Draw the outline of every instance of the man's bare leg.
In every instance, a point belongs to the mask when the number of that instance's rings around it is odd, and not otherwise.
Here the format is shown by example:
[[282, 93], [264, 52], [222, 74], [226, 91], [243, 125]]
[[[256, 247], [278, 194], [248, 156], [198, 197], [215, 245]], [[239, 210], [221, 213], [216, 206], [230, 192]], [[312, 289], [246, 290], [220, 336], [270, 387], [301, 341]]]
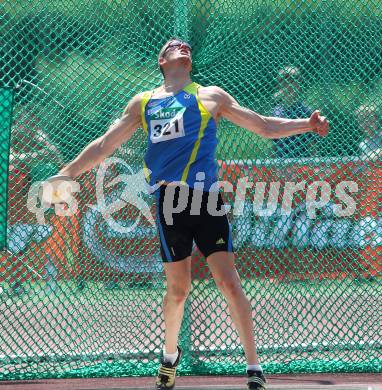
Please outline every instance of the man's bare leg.
[[165, 325], [165, 350], [167, 354], [173, 354], [177, 352], [178, 339], [184, 312], [184, 305], [189, 293], [191, 285], [191, 258], [188, 256], [185, 260], [169, 263], [164, 263], [164, 266], [167, 283], [167, 290], [163, 301], [163, 305]]
[[248, 365], [252, 365], [259, 364], [255, 341], [251, 305], [242, 288], [240, 279], [234, 264], [234, 257], [233, 253], [225, 252], [215, 252], [206, 259], [216, 284], [226, 299], [229, 309], [231, 317], [239, 334], [240, 339], [244, 349]]

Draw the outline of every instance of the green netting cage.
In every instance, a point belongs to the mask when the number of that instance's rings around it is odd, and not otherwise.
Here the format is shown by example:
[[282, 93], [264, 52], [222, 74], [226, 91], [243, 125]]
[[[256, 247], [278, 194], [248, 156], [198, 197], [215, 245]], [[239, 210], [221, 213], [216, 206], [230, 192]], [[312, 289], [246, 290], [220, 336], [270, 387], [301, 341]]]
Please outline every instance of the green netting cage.
[[[307, 117], [317, 108], [330, 120], [331, 132], [325, 139], [310, 135], [275, 140], [262, 138], [223, 120], [219, 123], [217, 159], [220, 179], [231, 182], [236, 192], [223, 194], [228, 205], [234, 206], [237, 193], [245, 181], [252, 183], [235, 212], [233, 206], [228, 215], [233, 231], [237, 267], [245, 291], [252, 304], [260, 360], [267, 373], [306, 372], [382, 372], [381, 282], [382, 270], [381, 158], [382, 154], [381, 112], [382, 97], [382, 3], [378, 0], [276, 0], [3, 0], [0, 5], [0, 167], [0, 236], [3, 246], [0, 269], [0, 376], [1, 380], [59, 377], [154, 375], [164, 338], [162, 303], [165, 285], [156, 229], [134, 204], [126, 203], [106, 220], [97, 204], [97, 168], [79, 177], [81, 189], [75, 194], [76, 208], [65, 214], [52, 207], [43, 207], [38, 200], [38, 185], [70, 161], [92, 140], [104, 133], [123, 111], [128, 101], [139, 92], [151, 90], [163, 82], [157, 63], [158, 51], [171, 36], [185, 39], [193, 45], [193, 80], [202, 85], [218, 85], [230, 93], [243, 105], [263, 115], [294, 118]], [[192, 258], [192, 290], [186, 305], [180, 343], [185, 351], [179, 374], [241, 374], [245, 368], [244, 353], [222, 297], [214, 283], [203, 256], [195, 246]], [[114, 152], [115, 163], [109, 166], [103, 178], [106, 202], [112, 202], [126, 190], [123, 182], [107, 187], [119, 175], [139, 177], [146, 146], [145, 132], [138, 130], [130, 141]], [[291, 183], [298, 183], [287, 215], [279, 208], [285, 193], [291, 190]], [[155, 200], [142, 192], [141, 199], [155, 216]], [[256, 189], [265, 193], [260, 205], [255, 202]]]

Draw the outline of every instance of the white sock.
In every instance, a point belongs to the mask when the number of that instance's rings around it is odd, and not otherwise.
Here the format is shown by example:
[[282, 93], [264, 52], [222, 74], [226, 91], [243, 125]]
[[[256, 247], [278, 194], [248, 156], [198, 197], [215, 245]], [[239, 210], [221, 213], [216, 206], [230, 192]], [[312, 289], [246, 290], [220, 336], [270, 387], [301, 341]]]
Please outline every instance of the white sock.
[[165, 362], [169, 362], [173, 365], [178, 357], [178, 351], [174, 352], [176, 353], [170, 354], [166, 353], [166, 351], [164, 348], [163, 353], [163, 358]]
[[252, 371], [263, 372], [261, 365], [257, 364], [253, 365], [247, 365], [247, 371]]

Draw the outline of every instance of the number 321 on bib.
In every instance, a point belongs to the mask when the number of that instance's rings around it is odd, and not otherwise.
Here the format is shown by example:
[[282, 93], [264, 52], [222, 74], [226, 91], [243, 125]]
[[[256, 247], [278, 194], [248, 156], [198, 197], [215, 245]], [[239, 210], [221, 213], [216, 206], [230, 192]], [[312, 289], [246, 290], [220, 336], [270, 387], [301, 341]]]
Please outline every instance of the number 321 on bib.
[[150, 121], [150, 139], [152, 143], [158, 143], [185, 136], [183, 121], [183, 112], [170, 119], [155, 119]]

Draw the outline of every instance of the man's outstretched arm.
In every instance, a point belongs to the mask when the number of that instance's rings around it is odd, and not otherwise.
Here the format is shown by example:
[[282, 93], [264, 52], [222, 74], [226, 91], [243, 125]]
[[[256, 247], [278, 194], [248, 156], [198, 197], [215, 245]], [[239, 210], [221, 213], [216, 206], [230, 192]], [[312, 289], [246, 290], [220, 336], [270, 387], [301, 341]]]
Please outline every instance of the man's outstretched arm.
[[319, 111], [315, 111], [310, 118], [302, 119], [292, 119], [272, 117], [265, 117], [247, 108], [242, 107], [232, 96], [220, 88], [216, 87], [216, 96], [218, 97], [219, 111], [219, 115], [235, 124], [259, 135], [265, 138], [282, 138], [294, 135], [310, 132], [314, 132], [322, 136], [326, 136], [329, 129], [329, 124], [325, 117], [321, 116]]
[[136, 95], [129, 103], [120, 119], [111, 126], [106, 132], [106, 133], [92, 142], [71, 162], [58, 173], [60, 174], [74, 178], [100, 164], [104, 159], [110, 155], [122, 144], [126, 142], [130, 139], [137, 128], [141, 126], [141, 102], [140, 95]]

